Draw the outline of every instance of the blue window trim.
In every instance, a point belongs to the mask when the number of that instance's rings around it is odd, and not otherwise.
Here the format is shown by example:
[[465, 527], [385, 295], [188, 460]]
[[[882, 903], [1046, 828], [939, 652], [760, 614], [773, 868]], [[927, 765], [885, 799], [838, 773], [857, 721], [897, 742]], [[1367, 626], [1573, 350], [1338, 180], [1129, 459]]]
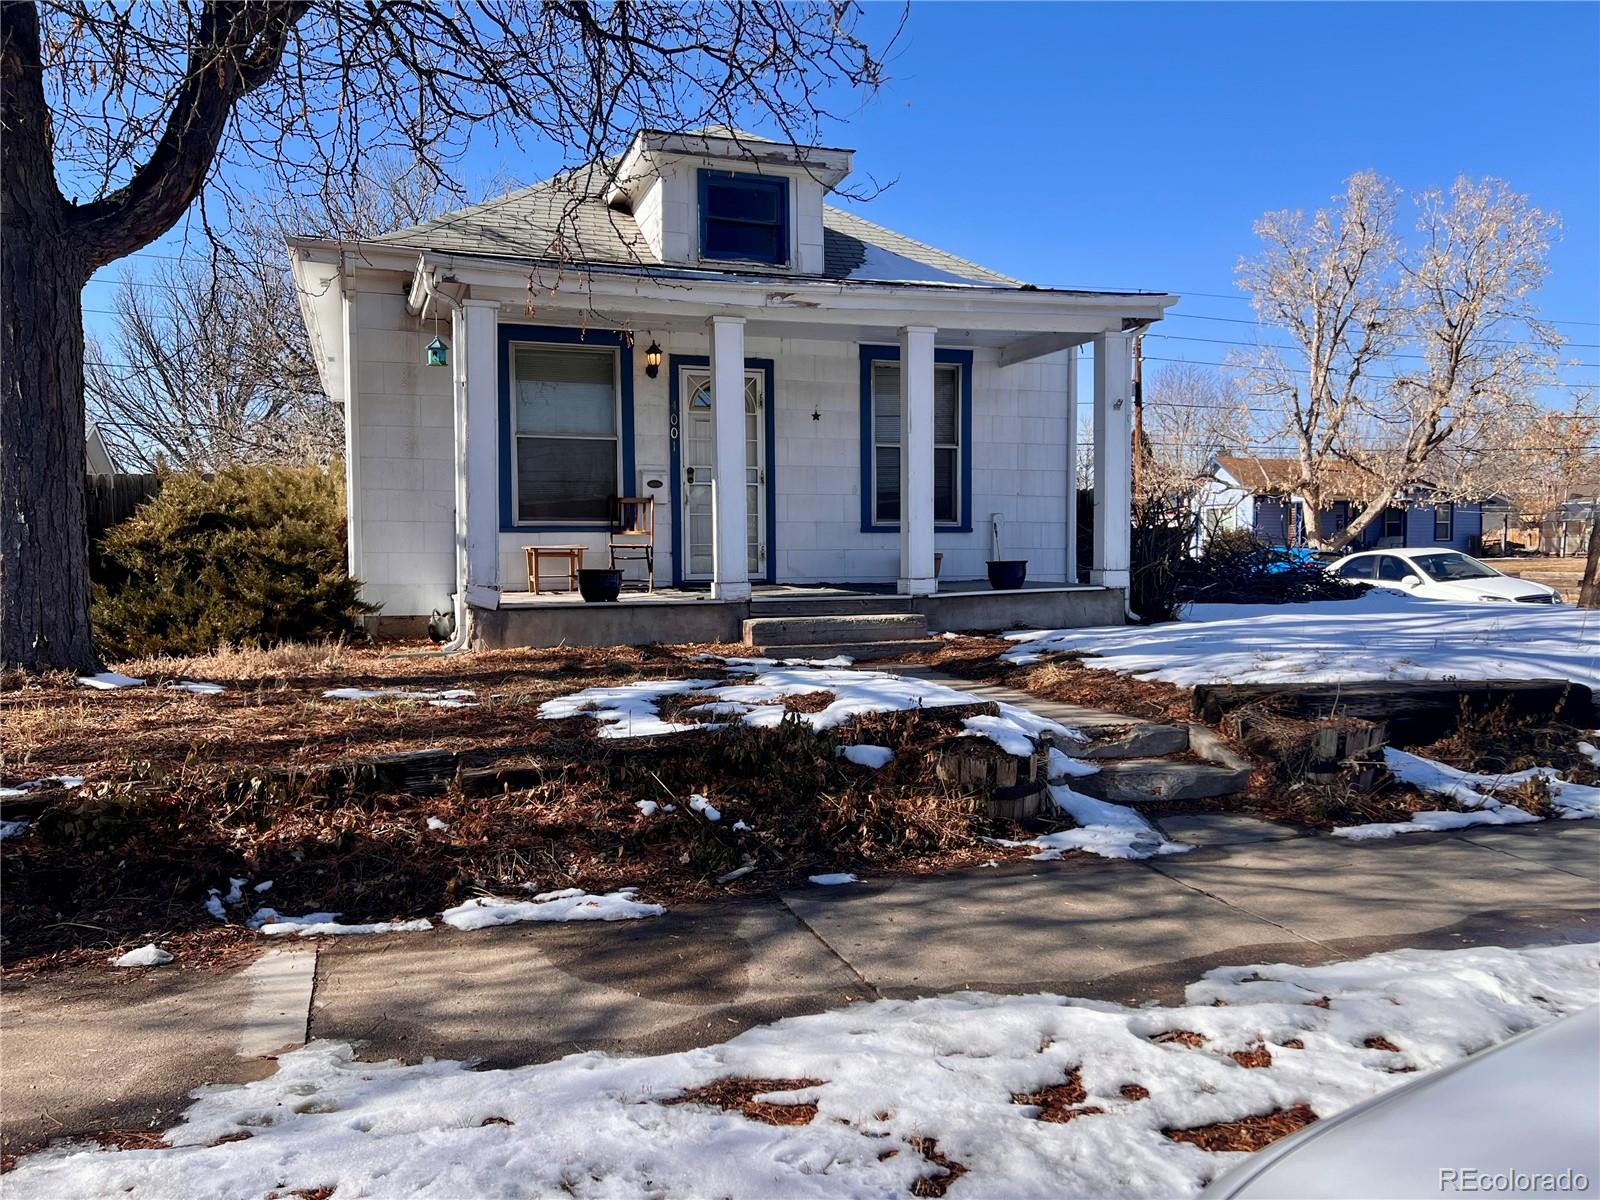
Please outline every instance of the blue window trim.
[[[874, 499], [872, 487], [873, 429], [872, 424], [871, 379], [873, 364], [880, 361], [900, 362], [900, 346], [862, 345], [860, 349], [860, 477], [861, 481], [860, 530], [866, 533], [899, 533], [899, 523], [879, 523], [874, 520]], [[972, 529], [972, 499], [971, 494], [972, 464], [973, 352], [969, 350], [936, 348], [933, 355], [936, 363], [955, 364], [960, 367], [961, 404], [960, 409], [961, 443], [959, 452], [961, 488], [959, 521], [955, 523], [935, 523], [935, 533], [970, 533]]]
[[[699, 257], [704, 260], [758, 263], [773, 266], [789, 266], [793, 254], [790, 242], [790, 194], [789, 181], [786, 177], [700, 168], [697, 177], [698, 207]], [[742, 186], [759, 186], [762, 190], [773, 189], [778, 191], [780, 196], [778, 230], [782, 257], [775, 262], [736, 254], [712, 254], [707, 247], [707, 232], [710, 215], [708, 209], [708, 187], [712, 180], [723, 181], [736, 181]]]
[[498, 381], [500, 414], [500, 532], [532, 533], [539, 532], [576, 532], [605, 533], [610, 527], [610, 520], [585, 522], [517, 522], [513, 497], [513, 450], [515, 427], [511, 405], [511, 348], [514, 343], [533, 343], [595, 347], [616, 347], [619, 382], [619, 444], [621, 467], [618, 489], [627, 487], [635, 477], [634, 416], [632, 341], [630, 334], [616, 331], [501, 323], [498, 328]]
[[[668, 357], [669, 389], [670, 496], [673, 537], [671, 553], [673, 587], [681, 587], [685, 585], [681, 552], [683, 541], [680, 446], [681, 442], [680, 376], [682, 367], [710, 367], [709, 356], [673, 354]], [[764, 435], [766, 455], [766, 517], [767, 569], [765, 575], [751, 582], [772, 583], [776, 581], [775, 565], [777, 561], [775, 483], [775, 362], [771, 359], [747, 357], [744, 362], [745, 369], [760, 369], [764, 376]]]

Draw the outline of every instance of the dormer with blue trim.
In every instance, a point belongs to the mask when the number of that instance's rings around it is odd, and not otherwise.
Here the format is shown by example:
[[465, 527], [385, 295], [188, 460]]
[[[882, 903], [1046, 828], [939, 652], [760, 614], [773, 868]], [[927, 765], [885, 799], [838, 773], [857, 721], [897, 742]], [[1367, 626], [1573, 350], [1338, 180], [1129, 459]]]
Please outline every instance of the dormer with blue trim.
[[632, 214], [642, 236], [660, 262], [677, 266], [819, 275], [824, 271], [823, 200], [850, 173], [853, 151], [846, 149], [788, 145], [734, 130], [717, 127], [691, 133], [639, 132], [622, 158], [607, 204]]

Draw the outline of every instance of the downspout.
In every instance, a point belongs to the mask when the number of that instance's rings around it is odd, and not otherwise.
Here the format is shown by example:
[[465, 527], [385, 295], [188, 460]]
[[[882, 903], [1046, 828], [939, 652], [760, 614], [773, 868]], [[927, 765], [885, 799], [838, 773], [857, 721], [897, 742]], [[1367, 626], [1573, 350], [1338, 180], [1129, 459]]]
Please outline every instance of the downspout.
[[466, 357], [467, 324], [461, 304], [449, 295], [436, 290], [436, 268], [423, 269], [419, 262], [424, 299], [422, 309], [425, 314], [429, 302], [441, 299], [452, 308], [451, 366], [452, 388], [452, 412], [455, 430], [456, 468], [455, 499], [456, 545], [456, 587], [453, 597], [454, 630], [451, 639], [441, 647], [441, 653], [450, 654], [465, 649], [468, 634], [467, 599], [468, 558], [465, 505], [465, 468]]

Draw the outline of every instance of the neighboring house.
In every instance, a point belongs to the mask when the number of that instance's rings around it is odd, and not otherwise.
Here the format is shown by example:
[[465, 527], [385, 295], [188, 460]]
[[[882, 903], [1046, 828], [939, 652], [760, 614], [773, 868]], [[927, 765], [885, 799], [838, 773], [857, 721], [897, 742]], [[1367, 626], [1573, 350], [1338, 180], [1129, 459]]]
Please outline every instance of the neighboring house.
[[86, 473], [91, 476], [106, 476], [118, 474], [117, 466], [110, 453], [96, 424], [91, 421], [86, 424], [85, 445], [85, 459]]
[[[1219, 455], [1214, 460], [1213, 477], [1200, 491], [1201, 525], [1204, 537], [1218, 530], [1247, 529], [1270, 545], [1282, 547], [1306, 546], [1309, 521], [1304, 504], [1292, 495], [1299, 465], [1294, 459]], [[1474, 549], [1483, 531], [1483, 504], [1435, 501], [1425, 486], [1413, 489], [1390, 506], [1345, 549], [1350, 552], [1377, 547], [1447, 546], [1465, 551]], [[1361, 510], [1361, 503], [1352, 497], [1333, 500], [1316, 518], [1320, 536], [1326, 539], [1344, 528]]]
[[[414, 630], [417, 618], [454, 604], [467, 642], [478, 645], [730, 640], [780, 585], [825, 584], [893, 594], [937, 628], [1120, 622], [1129, 572], [1129, 341], [1177, 301], [1174, 295], [1053, 290], [1022, 283], [824, 204], [852, 168], [851, 150], [792, 146], [716, 128], [691, 134], [640, 132], [608, 184], [604, 172], [571, 174], [363, 243], [290, 237], [291, 262], [323, 382], [346, 417], [350, 569], [382, 612], [378, 630]], [[615, 497], [654, 497], [657, 594], [599, 608], [528, 588], [525, 546], [581, 545], [589, 566], [604, 566]], [[1088, 587], [1078, 586], [1073, 541], [1077, 346], [1094, 352], [1096, 535]], [[1049, 590], [989, 594], [984, 578], [997, 541], [1001, 557], [1028, 559], [1028, 580]], [[1021, 198], [996, 193], [994, 207], [1024, 218]], [[1057, 226], [1038, 214], [1039, 237], [1058, 237]]]

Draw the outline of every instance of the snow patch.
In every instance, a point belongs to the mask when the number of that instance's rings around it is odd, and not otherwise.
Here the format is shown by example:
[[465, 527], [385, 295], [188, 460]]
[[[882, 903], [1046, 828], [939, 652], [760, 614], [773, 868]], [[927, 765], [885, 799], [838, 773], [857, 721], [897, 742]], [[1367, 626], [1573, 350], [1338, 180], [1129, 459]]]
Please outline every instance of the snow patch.
[[449, 823], [435, 816], [429, 816], [426, 820], [426, 825], [429, 830], [434, 831], [447, 831], [450, 827]]
[[874, 769], [881, 769], [889, 764], [894, 758], [894, 751], [889, 747], [867, 744], [840, 745], [836, 750], [837, 755], [856, 765]]
[[25, 820], [0, 820], [0, 841], [22, 836], [29, 827], [29, 822]]
[[459, 930], [474, 930], [529, 921], [572, 921], [589, 920], [612, 921], [653, 917], [667, 912], [663, 906], [640, 902], [635, 899], [638, 889], [629, 887], [608, 894], [591, 894], [575, 888], [535, 895], [531, 901], [519, 901], [487, 896], [476, 897], [458, 906], [445, 910], [441, 918], [447, 924]]
[[1141, 859], [1193, 850], [1193, 845], [1168, 841], [1147, 821], [1132, 809], [1081, 794], [1064, 785], [1049, 785], [1048, 790], [1052, 803], [1076, 822], [1079, 828], [1046, 834], [1024, 842], [999, 840], [1002, 845], [1035, 847], [1040, 851], [1028, 857], [1038, 861], [1054, 861], [1072, 850], [1081, 850], [1104, 857], [1119, 859]]
[[1500, 774], [1470, 773], [1427, 758], [1386, 747], [1384, 760], [1395, 777], [1426, 792], [1444, 796], [1460, 805], [1462, 810], [1423, 810], [1414, 813], [1404, 822], [1381, 822], [1336, 828], [1333, 835], [1354, 840], [1386, 839], [1410, 833], [1443, 831], [1482, 825], [1503, 825], [1540, 822], [1542, 818], [1520, 807], [1497, 800], [1492, 791], [1519, 788], [1537, 779], [1543, 780], [1559, 819], [1600, 818], [1600, 788], [1568, 782], [1552, 768], [1538, 767]]
[[85, 781], [83, 777], [66, 775], [40, 777], [0, 788], [0, 799], [15, 798], [42, 788], [57, 787], [70, 790], [83, 787]]
[[151, 943], [130, 951], [110, 961], [112, 966], [119, 968], [150, 967], [171, 964], [175, 956]]
[[225, 692], [223, 685], [203, 681], [182, 680], [167, 684], [167, 690], [178, 690], [200, 695], [219, 695]]
[[691, 795], [688, 802], [690, 810], [701, 814], [708, 822], [718, 822], [721, 818], [721, 812], [704, 796], [697, 793]]
[[338, 913], [319, 912], [297, 917], [282, 917], [271, 909], [258, 911], [252, 925], [266, 913], [272, 918], [261, 922], [257, 927], [261, 933], [270, 936], [296, 935], [301, 937], [316, 936], [347, 936], [430, 931], [434, 926], [425, 918], [409, 920], [348, 924], [337, 922]]
[[77, 682], [81, 685], [99, 690], [110, 690], [140, 686], [144, 686], [145, 680], [114, 672], [107, 671], [91, 675], [82, 675], [77, 677]]
[[839, 886], [859, 882], [858, 878], [854, 873], [841, 872], [812, 875], [807, 878], [813, 884], [824, 886]]

